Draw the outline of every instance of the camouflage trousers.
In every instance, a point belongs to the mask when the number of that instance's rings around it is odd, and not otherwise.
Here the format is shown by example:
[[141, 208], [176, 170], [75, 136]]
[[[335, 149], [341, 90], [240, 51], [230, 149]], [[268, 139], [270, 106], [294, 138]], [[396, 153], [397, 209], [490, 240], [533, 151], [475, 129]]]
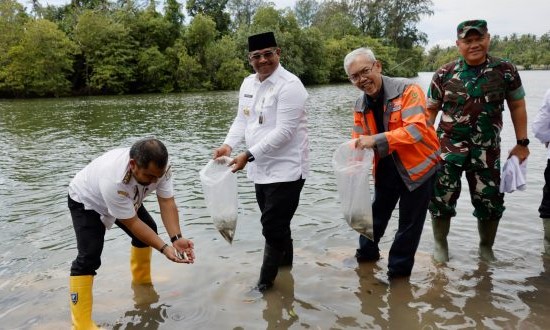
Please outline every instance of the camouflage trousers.
[[456, 204], [461, 192], [461, 179], [463, 172], [465, 172], [470, 192], [471, 201], [474, 208], [473, 215], [480, 220], [491, 220], [496, 221], [500, 220], [505, 209], [504, 204], [504, 194], [499, 192], [500, 180], [500, 168], [474, 168], [468, 166], [468, 162], [462, 167], [444, 161], [436, 175], [433, 195], [429, 207], [429, 211], [433, 218], [450, 218], [456, 216]]

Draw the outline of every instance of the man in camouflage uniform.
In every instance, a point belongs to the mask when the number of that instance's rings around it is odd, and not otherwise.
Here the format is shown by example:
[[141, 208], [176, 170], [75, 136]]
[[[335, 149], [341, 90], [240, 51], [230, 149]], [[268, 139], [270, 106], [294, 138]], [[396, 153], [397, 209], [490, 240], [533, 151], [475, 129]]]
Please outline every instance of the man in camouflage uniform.
[[499, 192], [500, 178], [500, 136], [505, 100], [509, 108], [518, 144], [510, 151], [510, 155], [516, 155], [522, 163], [529, 155], [527, 132], [527, 116], [524, 98], [525, 93], [516, 67], [506, 60], [490, 56], [487, 52], [490, 42], [486, 20], [469, 20], [458, 24], [456, 44], [461, 58], [444, 65], [435, 72], [427, 94], [428, 100], [427, 106], [432, 124], [439, 110], [443, 112], [437, 131], [441, 146], [442, 167], [437, 173], [434, 192], [429, 208], [431, 214], [435, 245], [434, 258], [436, 262], [445, 262], [449, 260], [447, 238], [451, 217], [456, 215], [455, 207], [461, 191], [461, 176], [465, 171], [474, 210], [473, 214], [478, 220], [478, 229], [480, 237], [479, 253], [482, 259], [490, 261], [495, 259], [492, 249], [499, 221], [504, 211], [504, 194]]

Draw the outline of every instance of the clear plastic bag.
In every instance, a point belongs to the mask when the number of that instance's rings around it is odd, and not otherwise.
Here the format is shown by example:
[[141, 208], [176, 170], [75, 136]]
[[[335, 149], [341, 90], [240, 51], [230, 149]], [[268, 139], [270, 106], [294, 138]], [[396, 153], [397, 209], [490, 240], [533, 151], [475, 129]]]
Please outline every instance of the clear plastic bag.
[[374, 154], [372, 149], [355, 149], [355, 139], [344, 143], [339, 146], [334, 153], [332, 161], [337, 182], [337, 186], [342, 210], [344, 218], [350, 227], [369, 239], [373, 241], [373, 228], [372, 205], [370, 194], [370, 180], [371, 170]]
[[225, 240], [231, 244], [233, 240], [237, 224], [238, 210], [238, 203], [237, 180], [236, 174], [231, 172], [231, 167], [228, 166], [232, 159], [224, 156], [208, 162], [199, 172], [207, 209], [212, 219], [215, 226]]

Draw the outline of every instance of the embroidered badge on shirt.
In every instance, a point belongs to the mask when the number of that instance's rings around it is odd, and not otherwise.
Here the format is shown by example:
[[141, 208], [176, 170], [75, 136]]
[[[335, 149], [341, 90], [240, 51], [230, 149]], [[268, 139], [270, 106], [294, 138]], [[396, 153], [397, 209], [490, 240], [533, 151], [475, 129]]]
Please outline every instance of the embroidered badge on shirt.
[[246, 106], [243, 110], [243, 112], [245, 116], [249, 116], [250, 112], [250, 109], [247, 107]]
[[128, 193], [126, 191], [118, 190], [117, 189], [117, 193], [120, 195], [124, 196], [128, 198], [130, 197]]
[[402, 108], [402, 104], [400, 103], [391, 103], [391, 107], [390, 110], [391, 112], [398, 111]]
[[413, 102], [418, 102], [419, 95], [418, 94], [416, 91], [413, 91], [411, 94], [411, 95]]

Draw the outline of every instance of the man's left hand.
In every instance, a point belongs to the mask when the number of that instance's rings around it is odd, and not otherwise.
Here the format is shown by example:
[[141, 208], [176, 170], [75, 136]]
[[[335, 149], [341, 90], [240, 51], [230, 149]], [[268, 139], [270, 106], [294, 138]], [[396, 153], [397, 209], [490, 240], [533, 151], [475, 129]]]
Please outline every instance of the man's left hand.
[[194, 253], [194, 244], [191, 240], [184, 238], [180, 238], [173, 242], [173, 246], [176, 250], [182, 254], [181, 252], [184, 252], [187, 258], [184, 262], [187, 263], [194, 263], [195, 256]]
[[243, 169], [246, 165], [248, 161], [248, 157], [246, 153], [244, 152], [239, 153], [236, 157], [227, 165], [232, 166], [232, 172], [234, 173], [238, 171]]

